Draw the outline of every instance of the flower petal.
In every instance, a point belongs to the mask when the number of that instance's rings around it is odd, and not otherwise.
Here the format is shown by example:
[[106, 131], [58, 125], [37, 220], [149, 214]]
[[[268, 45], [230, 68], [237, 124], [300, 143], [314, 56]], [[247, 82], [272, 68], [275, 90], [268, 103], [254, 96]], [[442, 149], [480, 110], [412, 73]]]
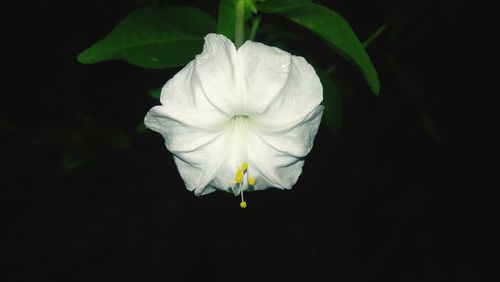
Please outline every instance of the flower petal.
[[[188, 190], [193, 191], [198, 195], [202, 195], [215, 191], [216, 187], [210, 187], [222, 164], [226, 164], [231, 156], [231, 151], [227, 149], [228, 139], [224, 124], [219, 127], [208, 126], [193, 119], [187, 114], [169, 109], [163, 106], [155, 106], [147, 114], [145, 118], [145, 123], [147, 127], [161, 134], [164, 138], [167, 149], [174, 155], [175, 162]], [[224, 177], [232, 178], [229, 171]]]
[[236, 49], [231, 41], [222, 35], [210, 34], [205, 37], [204, 51], [193, 60], [163, 86], [160, 100], [163, 105], [170, 109], [182, 109], [183, 113], [194, 115], [205, 120], [218, 120], [222, 118], [226, 118], [233, 113], [240, 103], [240, 99], [237, 94], [237, 90], [240, 79], [236, 79], [237, 67], [237, 58]]
[[263, 120], [271, 120], [278, 117], [283, 118], [293, 117], [297, 115], [301, 116], [310, 112], [320, 104], [323, 98], [322, 91], [322, 85], [312, 66], [302, 57], [294, 56], [287, 52], [274, 47], [267, 46], [258, 42], [247, 41], [238, 50], [238, 54], [240, 61], [246, 87], [246, 103], [251, 116]]
[[252, 174], [256, 175], [256, 180], [255, 190], [261, 190], [271, 187], [283, 189], [290, 189], [296, 182], [302, 171], [305, 156], [309, 153], [312, 148], [314, 139], [320, 123], [323, 110], [323, 106], [317, 106], [314, 110], [298, 119], [295, 119], [294, 123], [283, 124], [283, 127], [266, 127], [256, 126], [254, 133], [249, 139], [250, 149], [248, 153], [249, 162], [252, 169]]
[[[231, 146], [226, 128], [232, 117], [241, 107], [241, 97], [237, 94], [241, 92], [241, 71], [238, 71], [238, 60], [235, 46], [231, 41], [222, 35], [210, 34], [205, 37], [204, 51], [187, 65], [163, 86], [160, 100], [163, 105], [152, 108], [145, 117], [145, 123], [147, 127], [162, 134], [164, 138], [167, 149], [173, 153], [176, 164], [188, 190], [194, 191], [198, 195], [206, 194], [212, 192], [216, 189], [227, 189], [229, 185], [227, 181], [233, 178], [232, 172], [236, 167], [236, 161], [232, 160], [234, 153]], [[221, 168], [229, 163], [234, 167], [230, 170]]]

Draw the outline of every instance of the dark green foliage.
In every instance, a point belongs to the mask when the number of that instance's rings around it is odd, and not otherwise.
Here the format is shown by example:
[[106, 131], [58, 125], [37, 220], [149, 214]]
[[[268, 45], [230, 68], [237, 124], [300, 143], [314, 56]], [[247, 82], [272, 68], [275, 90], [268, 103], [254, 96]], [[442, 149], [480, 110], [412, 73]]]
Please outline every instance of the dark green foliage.
[[155, 69], [182, 66], [194, 58], [202, 49], [204, 36], [215, 30], [215, 20], [208, 14], [199, 8], [179, 6], [169, 6], [164, 8], [156, 7], [148, 7], [134, 11], [117, 25], [106, 37], [78, 55], [78, 59], [81, 63], [90, 64], [109, 60], [122, 59], [130, 63], [144, 68]]
[[337, 53], [356, 64], [365, 77], [373, 93], [378, 94], [380, 90], [380, 85], [377, 73], [369, 57], [365, 51], [363, 46], [351, 28], [347, 21], [334, 11], [325, 7], [306, 0], [271, 0], [258, 4], [258, 9], [263, 12], [275, 14], [283, 16], [292, 21], [307, 28], [325, 40], [329, 46]]

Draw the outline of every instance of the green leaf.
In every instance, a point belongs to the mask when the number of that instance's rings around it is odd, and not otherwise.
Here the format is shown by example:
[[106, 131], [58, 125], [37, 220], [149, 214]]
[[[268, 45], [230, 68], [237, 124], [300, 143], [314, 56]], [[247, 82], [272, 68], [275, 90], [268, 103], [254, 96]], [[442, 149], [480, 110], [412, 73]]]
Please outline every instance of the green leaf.
[[68, 146], [64, 151], [61, 157], [61, 161], [62, 167], [66, 170], [71, 170], [76, 169], [86, 164], [89, 160], [89, 155], [88, 153], [83, 146]]
[[284, 17], [298, 24], [307, 28], [326, 41], [328, 46], [332, 48], [337, 53], [357, 65], [364, 76], [373, 93], [378, 95], [380, 89], [380, 85], [377, 73], [370, 59], [363, 46], [351, 28], [347, 21], [334, 11], [322, 6], [307, 0], [269, 0], [265, 2], [257, 4], [258, 10], [267, 13], [276, 14]]
[[102, 130], [101, 135], [103, 140], [113, 147], [120, 148], [127, 148], [131, 146], [132, 142], [129, 136], [124, 132], [118, 129], [114, 128], [107, 128]]
[[235, 19], [236, 1], [245, 1], [245, 13], [244, 18], [245, 22], [251, 18], [252, 14], [257, 12], [257, 9], [255, 5], [252, 0], [221, 0], [219, 3], [218, 12], [217, 25], [216, 32], [224, 35], [230, 39], [234, 41], [235, 31]]
[[[405, 1], [395, 0], [388, 0], [386, 4], [386, 16], [389, 29], [389, 40], [392, 41], [399, 37], [408, 26], [417, 21], [425, 10], [430, 9], [433, 4], [433, 1], [409, 0]], [[411, 33], [404, 35], [408, 38], [412, 38]], [[452, 3], [450, 0], [450, 4]]]
[[266, 22], [259, 30], [262, 42], [266, 44], [275, 46], [282, 42], [286, 40], [294, 40], [294, 43], [297, 42], [297, 44], [302, 43], [303, 45], [306, 41], [306, 37], [300, 34], [282, 27], [271, 22]]
[[106, 37], [78, 55], [78, 61], [85, 64], [90, 64], [110, 60], [122, 59], [132, 64], [149, 69], [160, 69], [164, 68], [182, 66], [194, 58], [202, 49], [204, 36], [215, 30], [215, 21], [212, 16], [200, 9], [194, 7], [180, 6], [169, 6], [164, 8], [160, 7], [148, 7], [137, 10], [131, 13], [116, 26]]
[[157, 99], [159, 99], [161, 95], [161, 93], [162, 87], [158, 87], [160, 88], [156, 88], [152, 90], [148, 93], [150, 97]]
[[148, 131], [147, 130], [147, 129], [144, 123], [142, 121], [138, 126], [137, 124], [136, 131], [137, 133], [142, 134]]
[[317, 70], [318, 76], [319, 76], [323, 86], [323, 104], [325, 107], [323, 114], [323, 118], [326, 123], [327, 127], [339, 138], [341, 136], [342, 126], [342, 90], [334, 79], [325, 71]]
[[436, 143], [440, 143], [442, 140], [440, 132], [434, 121], [430, 112], [424, 105], [425, 93], [427, 93], [423, 81], [419, 72], [411, 67], [403, 64], [392, 55], [388, 54], [386, 57], [387, 66], [391, 69], [399, 85], [399, 92], [406, 95], [407, 98], [416, 109], [419, 114], [421, 123], [425, 131]]

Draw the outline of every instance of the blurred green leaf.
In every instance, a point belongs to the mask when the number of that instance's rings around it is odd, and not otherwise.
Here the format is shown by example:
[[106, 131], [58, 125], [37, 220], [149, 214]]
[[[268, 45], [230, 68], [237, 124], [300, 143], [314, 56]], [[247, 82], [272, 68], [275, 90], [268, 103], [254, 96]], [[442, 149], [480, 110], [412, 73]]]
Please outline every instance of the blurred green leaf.
[[437, 143], [442, 141], [440, 132], [427, 108], [424, 104], [425, 93], [426, 93], [423, 80], [419, 72], [409, 66], [402, 63], [393, 56], [387, 53], [386, 58], [387, 65], [393, 72], [394, 76], [397, 80], [401, 91], [415, 108], [419, 114], [421, 124], [425, 132], [431, 139]]
[[436, 143], [440, 143], [442, 140], [440, 132], [435, 123], [434, 120], [431, 115], [428, 111], [421, 111], [420, 113], [420, 117], [423, 128], [428, 136]]
[[66, 147], [61, 157], [61, 161], [62, 167], [66, 170], [71, 170], [76, 169], [83, 166], [84, 165], [88, 162], [90, 157], [85, 147], [83, 146], [73, 146], [75, 145]]
[[142, 121], [136, 128], [136, 132], [142, 134], [147, 132], [147, 129], [144, 123]]
[[327, 126], [337, 137], [341, 137], [342, 123], [342, 100], [341, 89], [334, 79], [325, 71], [321, 70], [317, 70], [318, 76], [319, 76], [323, 86], [323, 98], [324, 96], [323, 104], [325, 107], [323, 114], [323, 118]]
[[103, 61], [121, 59], [138, 66], [151, 69], [159, 69], [184, 65], [191, 60], [202, 50], [204, 35], [214, 31], [216, 26], [214, 18], [202, 10], [194, 7], [180, 6], [168, 6], [164, 7], [148, 7], [137, 10], [131, 13], [116, 26], [106, 37], [78, 55], [78, 61], [85, 64], [97, 63]]
[[422, 17], [422, 12], [425, 8], [425, 6], [433, 6], [433, 1], [409, 0], [404, 1], [396, 0], [387, 0], [386, 4], [386, 16], [388, 24], [389, 30], [389, 40], [393, 41], [402, 34], [405, 29], [413, 22], [418, 19]]
[[159, 99], [161, 95], [161, 91], [162, 87], [158, 87], [160, 88], [156, 88], [152, 90], [148, 93], [150, 97], [152, 97], [156, 99]]
[[[235, 27], [235, 16], [236, 2], [240, 0], [221, 0], [219, 3], [218, 12], [217, 25], [216, 32], [224, 35], [230, 39], [234, 41]], [[257, 12], [256, 7], [252, 0], [241, 0], [245, 2], [245, 22], [251, 18], [252, 14]]]
[[116, 152], [122, 152], [122, 150], [132, 146], [132, 140], [123, 130], [116, 128], [100, 126], [96, 120], [87, 114], [81, 113], [75, 113], [72, 119], [68, 119], [68, 124], [63, 126], [51, 126], [43, 129], [38, 133], [34, 143], [39, 146], [53, 148], [59, 151], [61, 164], [65, 170], [71, 170], [79, 168], [87, 164], [100, 158], [104, 159], [109, 158]]
[[107, 128], [102, 130], [101, 134], [104, 140], [112, 146], [118, 148], [127, 148], [131, 146], [132, 142], [129, 136], [122, 131], [118, 129], [114, 128]]
[[322, 6], [307, 0], [269, 0], [265, 2], [257, 4], [258, 10], [267, 13], [276, 14], [284, 17], [298, 24], [307, 28], [327, 42], [327, 45], [337, 53], [356, 64], [364, 76], [373, 93], [378, 95], [380, 89], [380, 85], [377, 73], [371, 61], [362, 44], [357, 37], [346, 20], [334, 11]]
[[290, 40], [301, 41], [301, 43], [304, 43], [306, 39], [302, 34], [291, 31], [279, 25], [277, 25], [271, 22], [267, 22], [261, 26], [259, 30], [259, 33], [262, 39], [262, 42], [268, 44], [266, 45], [271, 45], [275, 46], [282, 41], [286, 40]]
[[24, 131], [14, 124], [5, 120], [0, 120], [0, 131], [3, 131], [7, 133], [16, 135], [23, 134], [24, 132]]

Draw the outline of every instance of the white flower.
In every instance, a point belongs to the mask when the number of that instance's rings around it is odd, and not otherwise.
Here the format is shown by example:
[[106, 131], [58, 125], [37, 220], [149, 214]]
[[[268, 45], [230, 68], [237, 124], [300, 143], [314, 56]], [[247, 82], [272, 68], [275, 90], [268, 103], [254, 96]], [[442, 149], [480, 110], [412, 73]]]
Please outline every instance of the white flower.
[[224, 35], [210, 34], [205, 37], [204, 50], [163, 86], [161, 94], [161, 106], [154, 106], [145, 116], [145, 126], [163, 135], [167, 149], [174, 155], [175, 162], [188, 190], [200, 196], [218, 190], [231, 192], [242, 197], [242, 207], [246, 206], [242, 191], [261, 190], [271, 187], [282, 189], [291, 189], [301, 173], [305, 157], [310, 151], [321, 120], [323, 110], [322, 101], [322, 85], [312, 66], [302, 57], [294, 56], [280, 49], [248, 40], [238, 49]]

